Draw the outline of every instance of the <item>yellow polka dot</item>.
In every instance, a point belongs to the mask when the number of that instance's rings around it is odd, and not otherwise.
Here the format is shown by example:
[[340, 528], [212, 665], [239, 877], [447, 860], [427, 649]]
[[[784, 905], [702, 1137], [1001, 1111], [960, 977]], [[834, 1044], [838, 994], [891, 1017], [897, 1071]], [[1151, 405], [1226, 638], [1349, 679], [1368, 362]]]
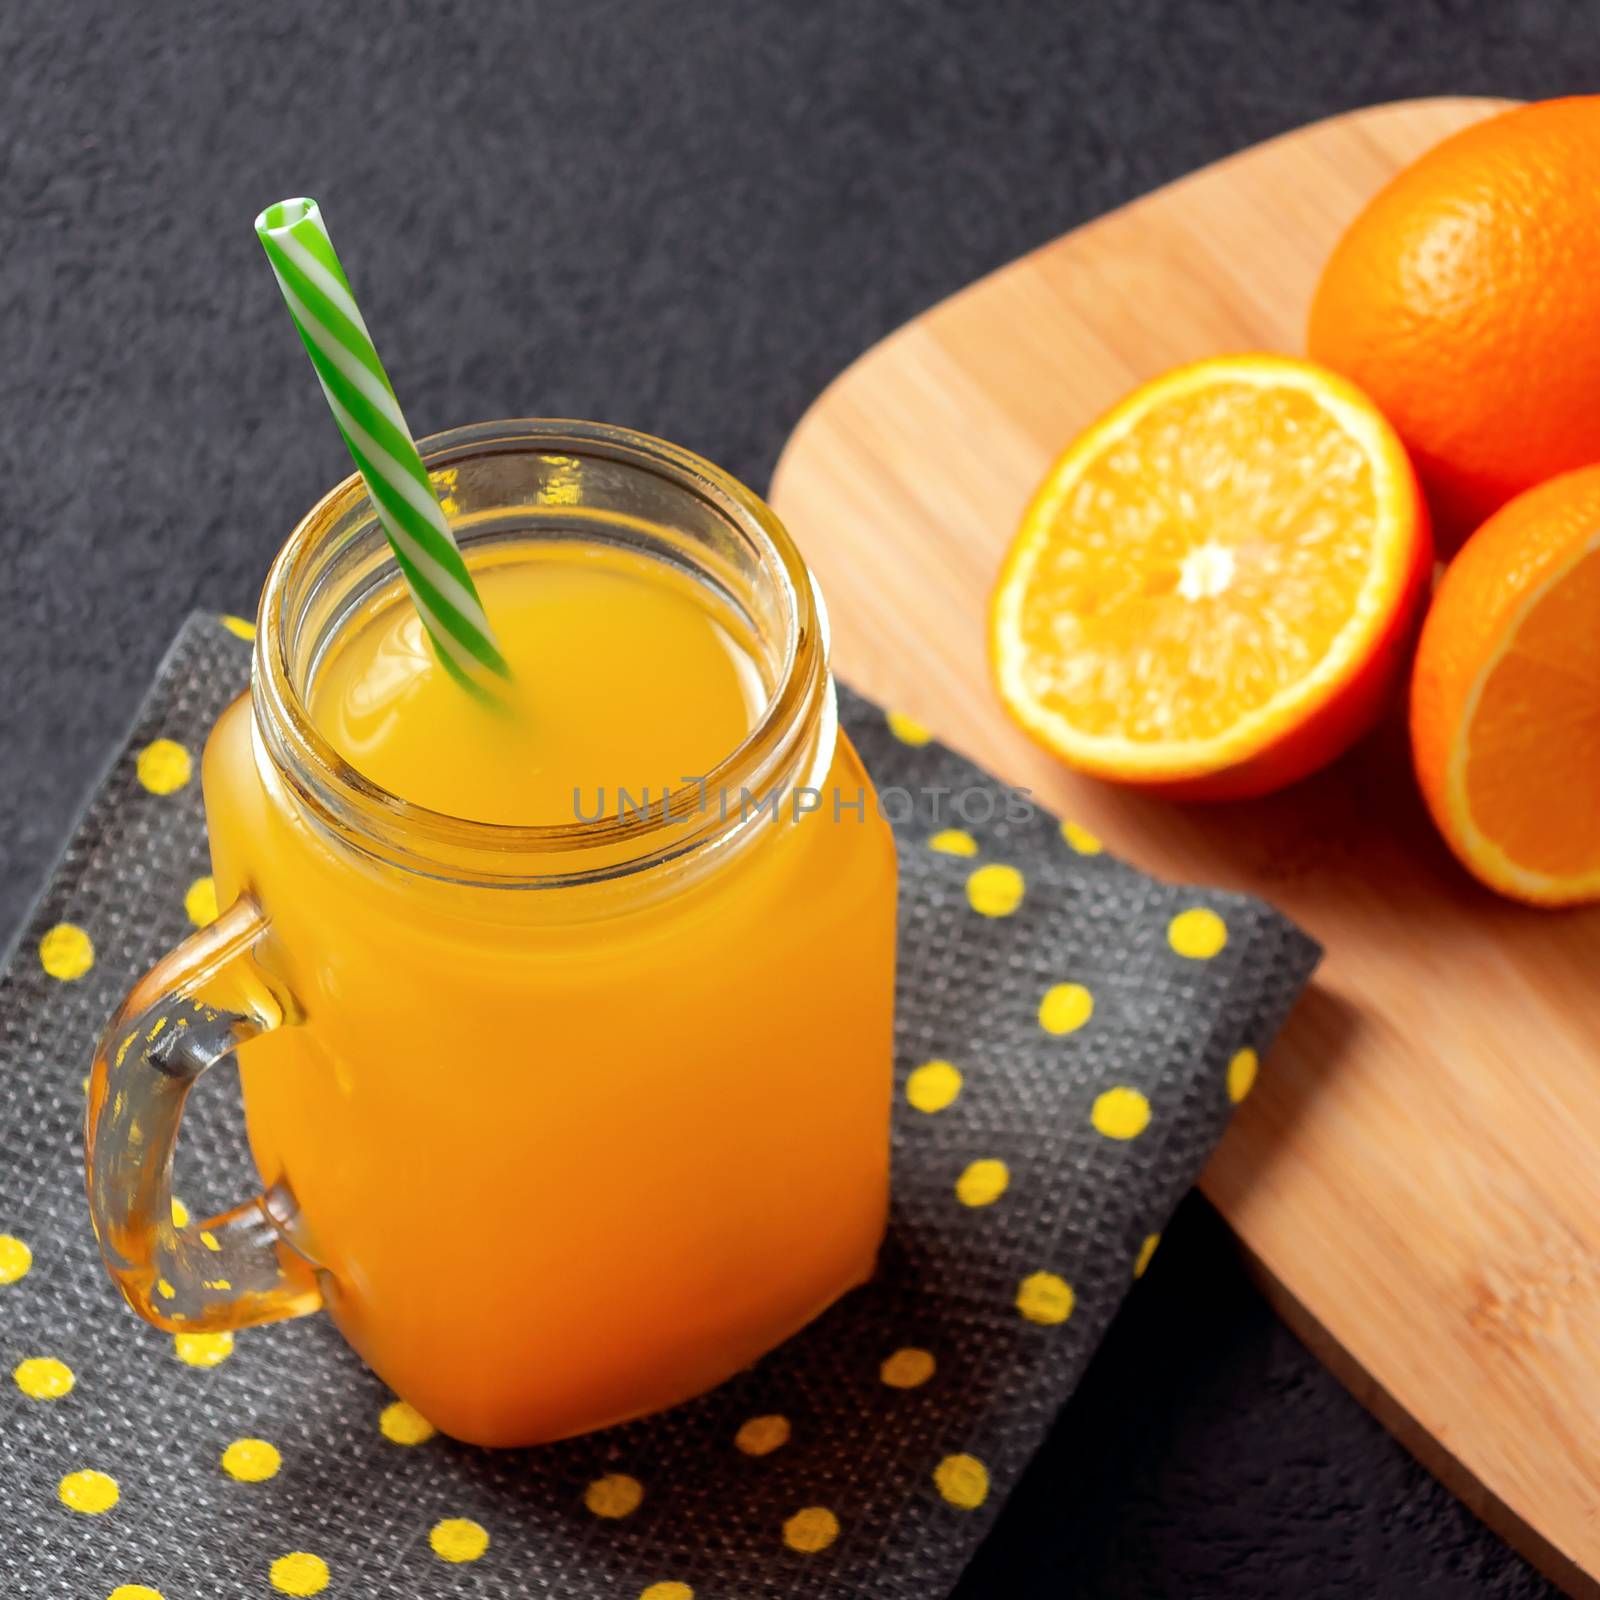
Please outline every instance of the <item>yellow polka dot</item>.
[[750, 1418], [739, 1429], [735, 1437], [736, 1447], [745, 1454], [758, 1457], [768, 1455], [787, 1443], [791, 1435], [791, 1426], [787, 1418], [777, 1413]]
[[688, 1585], [674, 1580], [650, 1584], [639, 1596], [639, 1600], [693, 1600], [693, 1589]]
[[120, 1491], [116, 1481], [105, 1473], [93, 1470], [83, 1470], [63, 1476], [58, 1486], [58, 1495], [62, 1503], [75, 1512], [86, 1514], [102, 1514], [113, 1508], [118, 1502]]
[[1179, 955], [1192, 959], [1209, 959], [1219, 953], [1225, 946], [1227, 939], [1227, 928], [1222, 918], [1215, 912], [1207, 908], [1191, 908], [1174, 917], [1168, 927], [1168, 939], [1171, 946]]
[[1151, 1113], [1148, 1101], [1140, 1091], [1124, 1086], [1117, 1086], [1103, 1092], [1095, 1100], [1091, 1114], [1092, 1126], [1105, 1137], [1118, 1140], [1131, 1140], [1143, 1132], [1150, 1120]]
[[1093, 994], [1084, 986], [1074, 983], [1064, 983], [1053, 986], [1044, 995], [1039, 1008], [1038, 1019], [1042, 1029], [1054, 1035], [1064, 1035], [1077, 1031], [1090, 1019], [1094, 1008]]
[[203, 927], [217, 919], [219, 909], [214, 879], [208, 875], [197, 879], [191, 884], [184, 897], [185, 911], [194, 927]]
[[163, 1600], [163, 1596], [157, 1590], [142, 1584], [120, 1585], [108, 1595], [107, 1600]]
[[0, 1285], [14, 1283], [27, 1274], [32, 1264], [32, 1253], [28, 1246], [20, 1239], [10, 1235], [0, 1234]]
[[903, 743], [914, 747], [926, 745], [932, 738], [930, 730], [910, 717], [895, 711], [887, 711], [886, 722], [894, 736]]
[[969, 1454], [956, 1454], [944, 1458], [934, 1470], [934, 1482], [941, 1496], [952, 1505], [968, 1510], [979, 1508], [987, 1498], [989, 1490], [989, 1475], [983, 1463]]
[[955, 1101], [961, 1091], [963, 1081], [961, 1071], [947, 1060], [932, 1060], [921, 1065], [912, 1071], [907, 1080], [906, 1097], [912, 1107], [922, 1112], [931, 1114], [945, 1109]]
[[1040, 1271], [1026, 1277], [1020, 1285], [1015, 1303], [1022, 1316], [1029, 1321], [1041, 1325], [1055, 1325], [1065, 1322], [1071, 1316], [1075, 1303], [1075, 1292], [1062, 1278], [1053, 1273]]
[[225, 614], [220, 617], [221, 625], [230, 633], [243, 640], [249, 641], [254, 639], [256, 632], [255, 624], [247, 619], [232, 614]]
[[162, 1277], [157, 1280], [156, 1286], [157, 1292], [162, 1298], [170, 1300], [175, 1298], [176, 1290], [169, 1280]]
[[961, 1203], [970, 1207], [986, 1206], [997, 1200], [1005, 1191], [1009, 1182], [1009, 1172], [1005, 1163], [995, 1159], [981, 1159], [968, 1165], [957, 1180], [955, 1187], [956, 1194]]
[[1253, 1049], [1247, 1047], [1240, 1050], [1230, 1059], [1227, 1070], [1227, 1089], [1230, 1099], [1236, 1104], [1242, 1101], [1250, 1092], [1256, 1079], [1259, 1064], [1257, 1054]]
[[881, 1381], [892, 1388], [907, 1389], [918, 1387], [928, 1381], [936, 1371], [936, 1360], [928, 1350], [912, 1347], [905, 1347], [897, 1350], [884, 1360], [880, 1368]]
[[193, 1367], [208, 1368], [217, 1366], [232, 1354], [234, 1345], [233, 1332], [224, 1331], [212, 1333], [203, 1332], [174, 1334], [175, 1352], [177, 1359]]
[[200, 1234], [201, 1242], [207, 1250], [219, 1254], [222, 1248], [215, 1234], [209, 1230], [202, 1230]]
[[406, 1401], [395, 1401], [385, 1408], [380, 1416], [379, 1425], [382, 1435], [391, 1442], [403, 1446], [414, 1446], [431, 1439], [436, 1431], [432, 1423]]
[[590, 1483], [585, 1492], [585, 1503], [590, 1512], [602, 1518], [623, 1518], [634, 1512], [642, 1502], [644, 1492], [642, 1486], [635, 1478], [622, 1474], [608, 1474]]
[[330, 1580], [328, 1565], [321, 1558], [308, 1552], [296, 1551], [279, 1557], [272, 1563], [269, 1576], [273, 1587], [290, 1596], [303, 1597], [316, 1595], [326, 1588]]
[[1159, 1242], [1159, 1234], [1153, 1233], [1145, 1238], [1140, 1248], [1133, 1267], [1133, 1275], [1136, 1279], [1142, 1276], [1149, 1264], [1155, 1252]]
[[51, 928], [40, 941], [39, 955], [42, 966], [49, 975], [61, 981], [71, 981], [80, 978], [91, 969], [94, 959], [94, 948], [89, 935], [78, 925], [63, 922]]
[[186, 1205], [180, 1198], [174, 1197], [170, 1204], [171, 1216], [174, 1227], [182, 1229], [187, 1226], [190, 1220], [190, 1214]]
[[1013, 865], [991, 864], [978, 869], [968, 878], [967, 893], [969, 902], [974, 910], [988, 917], [1002, 917], [1012, 914], [1021, 903], [1025, 890], [1025, 882], [1021, 873]]
[[933, 851], [954, 856], [968, 857], [975, 856], [978, 852], [977, 842], [968, 832], [958, 829], [948, 829], [936, 833], [929, 838], [928, 847]]
[[797, 1512], [784, 1522], [783, 1531], [784, 1541], [789, 1548], [802, 1553], [817, 1553], [835, 1542], [840, 1530], [838, 1519], [831, 1510], [823, 1507], [807, 1507]]
[[490, 1541], [489, 1533], [479, 1524], [469, 1519], [447, 1519], [439, 1522], [432, 1528], [429, 1538], [432, 1551], [442, 1560], [454, 1563], [470, 1562], [479, 1559], [488, 1548]]
[[13, 1375], [18, 1388], [28, 1397], [37, 1400], [51, 1400], [68, 1394], [74, 1386], [75, 1378], [70, 1368], [59, 1359], [48, 1357], [35, 1357], [23, 1360], [14, 1370]]
[[137, 758], [136, 767], [139, 782], [150, 792], [159, 795], [171, 794], [184, 787], [192, 775], [192, 759], [187, 749], [175, 741], [163, 738], [154, 741], [141, 750]]
[[1067, 844], [1077, 853], [1083, 855], [1095, 855], [1103, 851], [1103, 844], [1097, 836], [1087, 829], [1072, 821], [1063, 821], [1060, 826], [1061, 835]]
[[263, 1482], [276, 1475], [281, 1465], [281, 1455], [277, 1448], [268, 1441], [252, 1438], [241, 1438], [230, 1443], [222, 1453], [221, 1464], [224, 1472], [237, 1481], [249, 1483]]

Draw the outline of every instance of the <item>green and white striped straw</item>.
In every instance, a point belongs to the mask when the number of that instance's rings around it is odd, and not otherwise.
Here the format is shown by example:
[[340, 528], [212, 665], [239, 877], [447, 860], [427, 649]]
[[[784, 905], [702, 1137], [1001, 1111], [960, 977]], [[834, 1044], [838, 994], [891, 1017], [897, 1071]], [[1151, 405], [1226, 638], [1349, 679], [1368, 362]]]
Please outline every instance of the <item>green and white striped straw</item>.
[[492, 691], [493, 679], [509, 678], [509, 669], [493, 637], [479, 595], [458, 548], [314, 200], [297, 197], [269, 206], [256, 218], [255, 228], [347, 447], [358, 468], [440, 662], [464, 686], [480, 694]]

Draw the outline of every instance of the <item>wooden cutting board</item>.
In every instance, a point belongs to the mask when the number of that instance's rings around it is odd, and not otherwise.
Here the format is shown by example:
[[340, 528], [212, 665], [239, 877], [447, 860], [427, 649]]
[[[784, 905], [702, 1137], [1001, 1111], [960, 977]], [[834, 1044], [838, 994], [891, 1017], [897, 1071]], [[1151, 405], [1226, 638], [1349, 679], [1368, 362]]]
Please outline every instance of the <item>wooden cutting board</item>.
[[1390, 174], [1448, 133], [1496, 110], [1499, 101], [1433, 99], [1355, 112], [1290, 134], [1206, 169], [1064, 237], [935, 307], [873, 348], [827, 389], [798, 426], [776, 471], [773, 499], [819, 575], [832, 610], [837, 671], [1157, 873], [1260, 891], [1326, 943], [1327, 958], [1201, 1183], [1258, 1262], [1281, 1307], [1367, 1403], [1479, 1512], [1573, 1593], [1600, 1587], [1600, 1120], [1600, 916], [1526, 911], [1476, 888], [1437, 843], [1414, 790], [1398, 720], [1320, 778], [1266, 802], [1183, 810], [1074, 777], [1010, 726], [988, 684], [983, 625], [989, 587], [1028, 495], [1064, 442], [1137, 382], [1185, 359], [1251, 348], [1299, 351], [1314, 278], [1341, 229]]

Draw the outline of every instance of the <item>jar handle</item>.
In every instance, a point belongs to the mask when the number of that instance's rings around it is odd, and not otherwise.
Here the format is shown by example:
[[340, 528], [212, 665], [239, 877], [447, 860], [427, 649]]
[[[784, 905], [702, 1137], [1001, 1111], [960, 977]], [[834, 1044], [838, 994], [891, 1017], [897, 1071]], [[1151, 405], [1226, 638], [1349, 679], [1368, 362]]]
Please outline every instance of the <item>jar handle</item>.
[[246, 1040], [292, 1021], [292, 1003], [269, 983], [253, 952], [267, 925], [253, 901], [242, 896], [208, 926], [196, 932], [160, 961], [131, 991], [101, 1038], [92, 1067], [86, 1119], [87, 1181], [92, 1223], [107, 1267], [125, 1298], [144, 1318], [171, 1332], [227, 1330], [308, 1314], [323, 1304], [315, 1265], [289, 1242], [282, 1229], [295, 1210], [287, 1190], [270, 1190], [196, 1226], [176, 1227], [172, 1215], [172, 1161], [185, 1102], [196, 1079]]

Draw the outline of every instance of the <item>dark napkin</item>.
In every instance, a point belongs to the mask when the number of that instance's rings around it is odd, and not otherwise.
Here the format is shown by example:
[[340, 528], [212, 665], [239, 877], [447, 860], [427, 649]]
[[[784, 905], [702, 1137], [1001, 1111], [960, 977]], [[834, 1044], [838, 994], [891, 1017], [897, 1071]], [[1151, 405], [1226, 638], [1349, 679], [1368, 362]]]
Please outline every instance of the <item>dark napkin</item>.
[[[126, 1311], [103, 1272], [88, 1225], [81, 1172], [84, 1076], [97, 1032], [129, 983], [208, 912], [207, 856], [196, 758], [212, 720], [249, 677], [243, 626], [196, 615], [186, 624], [0, 980], [0, 1363], [18, 1375], [0, 1392], [0, 1577], [29, 1600], [242, 1600], [280, 1593], [399, 1600], [549, 1596], [575, 1600], [928, 1600], [949, 1591], [1072, 1388], [1178, 1200], [1193, 1182], [1318, 956], [1311, 940], [1251, 898], [1158, 884], [1016, 797], [914, 727], [846, 691], [841, 716], [897, 821], [901, 885], [892, 1222], [877, 1276], [783, 1348], [709, 1395], [661, 1416], [553, 1447], [491, 1453], [425, 1434], [320, 1317], [185, 1347]], [[230, 1069], [217, 1068], [195, 1094], [175, 1188], [198, 1218], [254, 1188]]]

